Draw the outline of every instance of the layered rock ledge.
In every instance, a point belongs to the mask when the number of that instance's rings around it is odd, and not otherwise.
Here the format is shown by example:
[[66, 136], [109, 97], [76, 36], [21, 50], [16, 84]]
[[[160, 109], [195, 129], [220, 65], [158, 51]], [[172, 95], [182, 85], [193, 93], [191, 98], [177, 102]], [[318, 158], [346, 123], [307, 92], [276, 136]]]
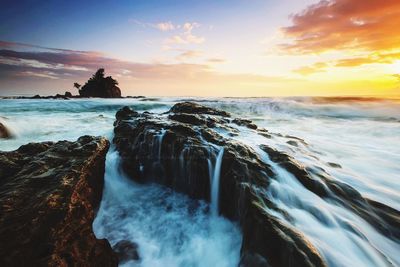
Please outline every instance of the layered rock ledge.
[[117, 258], [107, 240], [97, 240], [92, 230], [92, 223], [94, 219], [96, 210], [101, 201], [104, 179], [105, 157], [109, 147], [109, 143], [105, 138], [85, 136], [74, 142], [63, 141], [57, 142], [32, 143], [22, 146], [17, 150], [10, 152], [0, 152], [0, 266], [118, 266]]

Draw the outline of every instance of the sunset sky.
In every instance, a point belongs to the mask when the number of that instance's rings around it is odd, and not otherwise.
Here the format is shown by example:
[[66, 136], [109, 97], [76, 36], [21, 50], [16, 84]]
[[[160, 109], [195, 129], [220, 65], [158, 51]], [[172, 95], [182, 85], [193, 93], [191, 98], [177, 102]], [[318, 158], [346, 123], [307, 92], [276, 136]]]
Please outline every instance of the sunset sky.
[[131, 0], [117, 1], [15, 1], [4, 0], [0, 12], [0, 95], [43, 94], [62, 93], [67, 90], [76, 93], [72, 86], [74, 82], [84, 83], [97, 68], [104, 67], [106, 72], [118, 80], [124, 95], [193, 96], [283, 96], [324, 95], [400, 95], [400, 0], [336, 0], [326, 1], [304, 0], [196, 0], [176, 1]]

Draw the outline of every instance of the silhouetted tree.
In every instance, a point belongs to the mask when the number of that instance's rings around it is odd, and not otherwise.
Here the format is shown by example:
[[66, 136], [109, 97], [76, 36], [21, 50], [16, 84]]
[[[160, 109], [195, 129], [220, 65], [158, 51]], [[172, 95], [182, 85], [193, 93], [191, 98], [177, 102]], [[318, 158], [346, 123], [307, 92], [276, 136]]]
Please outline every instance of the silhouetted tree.
[[93, 75], [82, 87], [79, 91], [80, 96], [85, 97], [92, 97], [113, 98], [117, 98], [121, 97], [121, 89], [117, 86], [118, 82], [110, 76], [105, 77], [105, 71], [103, 68], [99, 68]]
[[79, 89], [81, 86], [79, 83], [75, 82], [74, 85], [75, 88], [79, 90]]

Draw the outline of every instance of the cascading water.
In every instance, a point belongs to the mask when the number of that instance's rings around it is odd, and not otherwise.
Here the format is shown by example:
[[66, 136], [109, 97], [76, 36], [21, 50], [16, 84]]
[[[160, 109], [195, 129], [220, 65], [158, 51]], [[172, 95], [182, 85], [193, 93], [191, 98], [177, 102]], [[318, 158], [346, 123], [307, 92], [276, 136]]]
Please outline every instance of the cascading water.
[[211, 199], [210, 203], [211, 213], [212, 215], [217, 216], [219, 213], [219, 197], [220, 175], [224, 149], [223, 147], [220, 147], [214, 165], [210, 164], [210, 160], [209, 162], [210, 176], [210, 186], [211, 190], [210, 193]]
[[[309, 145], [297, 142], [297, 147], [287, 143], [288, 138], [279, 143], [279, 137], [271, 139], [264, 138], [245, 128], [240, 128], [237, 140], [251, 146], [260, 154], [264, 161], [272, 166], [277, 176], [264, 192], [280, 209], [288, 213], [293, 220], [288, 221], [278, 212], [267, 210], [305, 235], [317, 248], [331, 266], [376, 266], [387, 265], [387, 258], [396, 266], [400, 266], [399, 243], [384, 236], [354, 212], [328, 200], [319, 197], [300, 184], [295, 177], [270, 160], [259, 148], [259, 144], [266, 144], [291, 155], [307, 167], [314, 166], [322, 168], [331, 174], [331, 178], [351, 185], [363, 195], [399, 210], [400, 204], [398, 176], [400, 157], [399, 143], [400, 129], [400, 101], [384, 99], [369, 102], [363, 101], [340, 102], [316, 101], [310, 98], [258, 99], [204, 99], [203, 104], [216, 107], [232, 113], [241, 118], [251, 119], [259, 126], [282, 135], [291, 135], [304, 139]], [[111, 149], [107, 156], [104, 194], [100, 208], [94, 224], [94, 230], [99, 238], [107, 238], [113, 246], [120, 240], [129, 240], [138, 244], [140, 261], [124, 263], [131, 266], [238, 266], [241, 237], [238, 227], [218, 216], [210, 216], [207, 203], [192, 200], [167, 188], [156, 185], [139, 185], [126, 178], [119, 168], [119, 156]], [[172, 98], [162, 98], [144, 102], [137, 99], [72, 99], [68, 101], [52, 100], [0, 100], [0, 116], [17, 138], [0, 141], [0, 150], [13, 150], [29, 142], [72, 140], [86, 134], [111, 136], [116, 110], [127, 104], [138, 111], [165, 112], [180, 99]], [[213, 147], [209, 162], [210, 180], [214, 177], [219, 150]], [[186, 168], [188, 152], [183, 152], [181, 165], [177, 164], [177, 175], [184, 173], [178, 167]], [[328, 162], [340, 163], [341, 168], [331, 167]], [[160, 157], [163, 151], [158, 147], [154, 153]], [[156, 142], [161, 144], [164, 137], [160, 134]], [[229, 140], [235, 137], [225, 136]]]
[[[203, 201], [192, 200], [185, 196], [165, 187], [153, 184], [147, 185], [139, 185], [127, 178], [121, 170], [118, 153], [112, 149], [107, 155], [106, 163], [105, 184], [102, 202], [97, 216], [93, 225], [94, 232], [98, 238], [107, 238], [112, 246], [120, 241], [125, 240], [138, 244], [139, 261], [133, 261], [124, 262], [119, 266], [139, 266], [146, 267], [171, 266], [184, 267], [188, 266], [195, 267], [207, 267], [211, 266], [234, 267], [238, 266], [241, 242], [241, 234], [237, 225], [219, 216], [210, 216], [208, 204]], [[216, 162], [216, 169], [220, 169], [220, 164], [224, 150], [220, 148]]]
[[[309, 191], [298, 182], [296, 178], [285, 170], [272, 162], [268, 161], [273, 167], [277, 175], [277, 180], [272, 181], [267, 193], [269, 197], [279, 208], [288, 212], [294, 220], [295, 226], [303, 232], [313, 242], [323, 255], [330, 266], [342, 267], [349, 266], [368, 266], [373, 267], [396, 266], [400, 264], [398, 253], [400, 246], [393, 241], [387, 238], [378, 232], [364, 220], [348, 210], [333, 202], [326, 201]], [[290, 223], [285, 217], [277, 213], [273, 213], [282, 220]], [[269, 209], [268, 212], [274, 212]]]
[[156, 146], [158, 147], [158, 161], [161, 161], [161, 156], [162, 142], [164, 137], [166, 133], [166, 130], [164, 129], [162, 129], [160, 133], [157, 137], [157, 142]]
[[257, 152], [262, 160], [273, 168], [277, 176], [272, 181], [265, 193], [272, 202], [280, 209], [288, 213], [291, 219], [276, 211], [265, 207], [265, 211], [277, 217], [300, 230], [317, 248], [330, 266], [338, 267], [357, 266], [375, 267], [386, 266], [400, 266], [399, 244], [381, 234], [363, 219], [356, 214], [337, 203], [321, 198], [307, 189], [288, 171], [271, 160], [267, 154], [258, 145], [267, 143], [272, 146], [285, 147], [286, 143], [281, 144], [278, 140], [269, 141], [255, 132], [244, 127], [238, 127], [240, 134], [233, 138], [250, 146]]

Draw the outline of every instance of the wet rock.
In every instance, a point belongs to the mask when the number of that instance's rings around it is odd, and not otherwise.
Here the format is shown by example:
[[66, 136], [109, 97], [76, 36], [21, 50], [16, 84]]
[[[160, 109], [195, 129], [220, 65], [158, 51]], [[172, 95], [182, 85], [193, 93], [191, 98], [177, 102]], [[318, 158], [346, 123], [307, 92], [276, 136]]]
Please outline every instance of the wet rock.
[[0, 152], [0, 241], [0, 266], [117, 266], [118, 261], [109, 244], [105, 239], [97, 240], [92, 230], [92, 223], [101, 199], [103, 189], [105, 156], [109, 146], [109, 142], [105, 138], [85, 136], [74, 142], [63, 141], [57, 142], [32, 143], [22, 146], [17, 150], [10, 152]]
[[288, 141], [286, 143], [293, 146], [298, 147], [298, 143], [296, 141], [292, 140]]
[[270, 166], [261, 160], [256, 152], [251, 148], [243, 144], [223, 137], [218, 132], [222, 130], [231, 136], [236, 132], [228, 125], [232, 122], [229, 113], [189, 102], [182, 102], [172, 107], [170, 111], [163, 114], [142, 113], [138, 114], [125, 108], [117, 112], [121, 114], [136, 114], [128, 119], [123, 116], [118, 116], [114, 130], [114, 142], [122, 160], [122, 167], [129, 177], [143, 183], [150, 182], [156, 182], [165, 185], [188, 195], [192, 198], [210, 200], [210, 184], [216, 165], [216, 159], [223, 147], [223, 151], [220, 169], [219, 208], [219, 213], [228, 218], [239, 222], [243, 230], [242, 259], [242, 266], [298, 266], [325, 266], [324, 261], [312, 244], [303, 236], [266, 212], [263, 208], [269, 208], [284, 213], [267, 199], [265, 192], [275, 175]]
[[257, 125], [254, 124], [251, 120], [235, 118], [232, 122], [240, 126], [242, 126], [247, 127], [247, 128], [256, 130], [258, 128]]
[[239, 267], [270, 267], [270, 266], [265, 258], [258, 254], [254, 253], [244, 253], [246, 254], [242, 255], [239, 265]]
[[13, 137], [12, 133], [10, 131], [4, 124], [0, 122], [0, 139], [8, 139]]
[[262, 129], [258, 128], [257, 130], [258, 134], [266, 138], [271, 139], [272, 137], [272, 136], [269, 132], [268, 130], [264, 129]]
[[285, 135], [284, 137], [289, 139], [296, 140], [296, 141], [301, 143], [306, 146], [308, 145], [304, 140], [295, 136], [289, 135]]
[[180, 113], [199, 114], [203, 114], [222, 116], [226, 117], [230, 117], [230, 114], [224, 111], [215, 109], [192, 102], [182, 102], [176, 104], [170, 109], [169, 113]]
[[390, 207], [362, 196], [359, 192], [352, 187], [329, 176], [327, 172], [321, 168], [305, 168], [292, 157], [284, 153], [267, 146], [261, 145], [260, 147], [268, 154], [271, 160], [277, 163], [295, 176], [302, 185], [322, 198], [329, 198], [330, 202], [335, 202], [357, 214], [373, 226], [384, 235], [393, 240], [400, 240], [400, 212]]
[[[242, 249], [242, 255], [250, 254], [262, 256], [267, 261], [270, 266], [297, 266], [301, 267], [306, 266], [327, 266], [316, 249], [303, 235], [293, 228], [282, 222], [277, 218], [268, 214], [264, 209], [264, 205], [263, 201], [251, 187], [249, 187], [246, 202], [252, 202], [252, 204], [247, 204], [242, 219], [243, 238]], [[258, 263], [264, 263], [258, 256]]]
[[57, 94], [53, 97], [48, 97], [50, 98], [57, 99], [61, 99], [68, 100], [69, 98], [67, 96], [59, 94]]
[[141, 99], [145, 99], [147, 97], [143, 96], [126, 96], [125, 98]]
[[169, 119], [180, 122], [184, 123], [188, 123], [194, 125], [207, 125], [207, 118], [205, 118], [195, 114], [180, 113], [178, 114], [173, 114], [169, 115]]
[[64, 95], [64, 96], [68, 98], [72, 98], [73, 96], [71, 92], [66, 91]]
[[341, 168], [343, 167], [339, 164], [331, 162], [328, 162], [327, 164], [332, 167], [335, 168]]
[[138, 249], [138, 245], [137, 244], [127, 240], [121, 240], [113, 246], [113, 249], [116, 253], [118, 257], [120, 263], [121, 263], [132, 260], [139, 260], [139, 255], [137, 249]]
[[139, 114], [128, 107], [126, 106], [124, 107], [118, 111], [117, 111], [116, 115], [116, 119], [117, 121], [122, 120], [130, 119], [131, 118], [138, 115]]

